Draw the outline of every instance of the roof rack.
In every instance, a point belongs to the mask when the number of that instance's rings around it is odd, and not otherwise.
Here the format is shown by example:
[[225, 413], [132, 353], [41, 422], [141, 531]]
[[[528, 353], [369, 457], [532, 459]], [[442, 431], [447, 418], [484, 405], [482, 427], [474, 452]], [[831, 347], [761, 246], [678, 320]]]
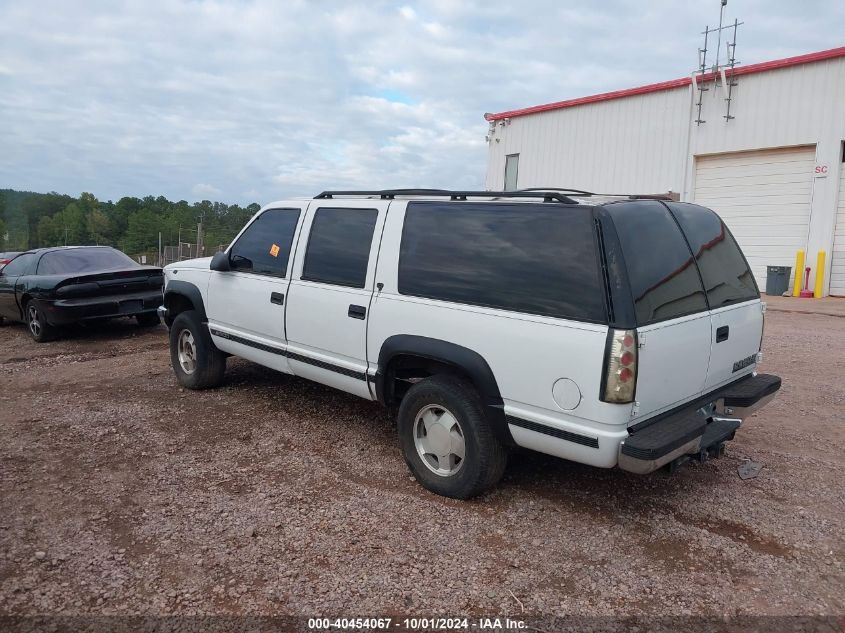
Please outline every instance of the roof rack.
[[631, 200], [657, 200], [672, 201], [675, 199], [669, 194], [618, 194], [598, 193], [568, 188], [550, 187], [538, 187], [536, 188], [528, 188], [520, 189], [520, 191], [533, 192], [553, 191], [564, 192], [580, 197], [612, 197], [625, 198]]
[[439, 189], [388, 189], [386, 190], [360, 191], [324, 191], [314, 197], [316, 199], [330, 199], [336, 196], [378, 196], [382, 199], [391, 200], [398, 196], [413, 196], [448, 197], [452, 200], [466, 200], [470, 198], [542, 198], [546, 202], [557, 202], [577, 205], [577, 201], [563, 194], [563, 191], [582, 195], [586, 193], [575, 190], [562, 189], [558, 190], [544, 189], [508, 191], [458, 191]]
[[531, 192], [540, 192], [544, 191], [563, 192], [574, 194], [581, 196], [589, 196], [598, 195], [591, 192], [570, 188], [550, 187], [535, 187], [531, 188], [523, 188], [518, 191]]

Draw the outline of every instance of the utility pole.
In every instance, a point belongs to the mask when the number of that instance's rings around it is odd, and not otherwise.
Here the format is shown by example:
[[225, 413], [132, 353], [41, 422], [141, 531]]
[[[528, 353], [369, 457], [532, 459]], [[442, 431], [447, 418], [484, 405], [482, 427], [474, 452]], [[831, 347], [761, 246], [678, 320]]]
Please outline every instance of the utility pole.
[[198, 217], [197, 232], [197, 257], [202, 257], [204, 254], [203, 238], [202, 233], [203, 227], [204, 213]]

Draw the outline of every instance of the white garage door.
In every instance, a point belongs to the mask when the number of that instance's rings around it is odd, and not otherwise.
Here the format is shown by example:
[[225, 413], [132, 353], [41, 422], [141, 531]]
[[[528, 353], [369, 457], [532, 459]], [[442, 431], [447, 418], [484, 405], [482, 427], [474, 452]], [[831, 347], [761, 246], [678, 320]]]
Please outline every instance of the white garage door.
[[736, 238], [747, 258], [762, 291], [765, 287], [767, 265], [793, 266], [797, 249], [806, 249], [810, 211], [815, 148], [808, 146], [799, 148], [776, 149], [703, 156], [696, 157], [695, 203], [714, 209], [724, 220]]
[[833, 249], [831, 259], [830, 289], [829, 294], [840, 296], [845, 296], [845, 163], [841, 171], [839, 189], [838, 205], [835, 228]]

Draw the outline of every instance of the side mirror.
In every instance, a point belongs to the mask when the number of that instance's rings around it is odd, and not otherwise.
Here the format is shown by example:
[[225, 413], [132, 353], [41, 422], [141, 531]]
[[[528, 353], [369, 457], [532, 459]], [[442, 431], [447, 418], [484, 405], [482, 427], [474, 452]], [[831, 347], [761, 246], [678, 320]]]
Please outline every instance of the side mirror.
[[228, 254], [222, 251], [218, 251], [212, 258], [210, 265], [210, 270], [221, 272], [226, 272], [231, 270], [231, 266]]

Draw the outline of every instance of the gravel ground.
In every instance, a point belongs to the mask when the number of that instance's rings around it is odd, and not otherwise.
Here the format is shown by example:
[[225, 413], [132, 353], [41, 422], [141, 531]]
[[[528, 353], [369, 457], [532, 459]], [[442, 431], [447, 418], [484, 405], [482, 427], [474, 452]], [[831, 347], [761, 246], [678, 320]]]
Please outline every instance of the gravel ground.
[[[479, 499], [463, 503], [431, 495], [412, 480], [400, 455], [392, 421], [378, 405], [230, 358], [225, 387], [200, 393], [179, 389], [170, 368], [165, 327], [142, 330], [126, 320], [41, 346], [30, 341], [21, 325], [0, 328], [0, 615], [73, 614], [456, 615], [460, 614], [632, 616], [681, 615], [832, 615], [845, 613], [845, 485], [845, 393], [841, 376], [845, 354], [845, 317], [770, 312], [767, 316], [764, 370], [782, 375], [785, 385], [775, 401], [744, 425], [723, 459], [644, 477], [592, 468], [528, 453], [514, 454], [499, 489]], [[766, 463], [758, 478], [741, 481], [736, 470], [746, 457]]]

